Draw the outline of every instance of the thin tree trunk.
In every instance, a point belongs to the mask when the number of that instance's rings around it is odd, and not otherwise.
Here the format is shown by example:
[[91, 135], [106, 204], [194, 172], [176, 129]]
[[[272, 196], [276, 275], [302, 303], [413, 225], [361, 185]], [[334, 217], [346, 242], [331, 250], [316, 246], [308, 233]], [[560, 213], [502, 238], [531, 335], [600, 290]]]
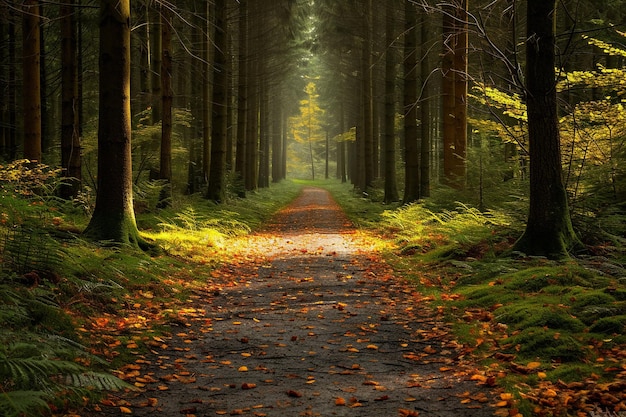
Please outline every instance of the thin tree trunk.
[[283, 107], [281, 104], [278, 109], [274, 113], [272, 120], [273, 129], [272, 130], [273, 134], [272, 141], [272, 182], [277, 183], [283, 179], [282, 166], [282, 157], [283, 151], [282, 147], [283, 141], [283, 128], [284, 112]]
[[270, 135], [269, 116], [270, 112], [269, 99], [269, 91], [266, 83], [261, 83], [260, 90], [260, 104], [259, 111], [260, 115], [259, 120], [259, 155], [258, 188], [267, 188], [269, 185], [269, 165], [270, 157], [269, 153], [270, 147], [269, 141]]
[[405, 185], [403, 201], [406, 204], [416, 201], [420, 198], [419, 189], [419, 165], [417, 123], [417, 47], [416, 42], [417, 10], [415, 5], [410, 2], [405, 2], [405, 14], [404, 73], [404, 83], [403, 87], [404, 93], [404, 137], [405, 145], [404, 149], [405, 169]]
[[420, 67], [421, 81], [420, 114], [420, 151], [419, 174], [419, 198], [430, 197], [430, 171], [432, 124], [431, 105], [430, 94], [431, 96], [431, 84], [428, 79], [429, 75], [430, 67], [427, 42], [430, 38], [430, 27], [428, 17], [426, 13], [422, 11], [420, 20], [421, 34], [420, 50], [421, 62]]
[[388, 47], [386, 52], [385, 69], [385, 94], [384, 119], [384, 202], [388, 204], [398, 200], [398, 193], [396, 177], [396, 147], [395, 124], [395, 92], [396, 58], [391, 46], [395, 38], [394, 29], [394, 10], [396, 2], [388, 0], [385, 7], [386, 22], [385, 25], [385, 43]]
[[151, 64], [150, 71], [152, 79], [151, 84], [152, 88], [151, 95], [152, 112], [151, 119], [152, 124], [158, 123], [162, 118], [162, 114], [161, 107], [162, 103], [161, 80], [160, 81], [162, 47], [161, 42], [161, 27], [160, 29], [161, 20], [159, 10], [159, 4], [150, 0], [150, 40], [149, 38], [151, 55], [150, 62]]
[[171, 196], [172, 166], [172, 109], [173, 103], [172, 80], [172, 73], [173, 69], [172, 62], [172, 13], [167, 4], [161, 4], [161, 67], [160, 71], [162, 100], [161, 99], [162, 119], [161, 130], [160, 153], [159, 178], [167, 182], [160, 193], [158, 207], [163, 208], [169, 205]]
[[8, 160], [13, 160], [17, 159], [17, 107], [17, 96], [16, 92], [17, 78], [16, 40], [17, 36], [16, 34], [15, 15], [15, 11], [11, 9], [8, 11], [9, 21], [7, 26], [8, 34], [8, 92], [7, 96], [8, 106], [8, 116], [7, 151]]
[[78, 88], [76, 26], [73, 7], [75, 0], [68, 0], [60, 6], [61, 24], [61, 42], [62, 46], [61, 61], [61, 75], [62, 81], [61, 102], [61, 164], [65, 180], [60, 192], [62, 198], [69, 199], [75, 197], [79, 192], [82, 178], [81, 167], [81, 146], [79, 133]]
[[[239, 45], [238, 68], [238, 78], [237, 93], [238, 97], [237, 104], [237, 131], [235, 161], [235, 170], [238, 181], [243, 182], [246, 175], [245, 171], [246, 167], [246, 138], [248, 115], [248, 47], [248, 0], [240, 0], [239, 5]], [[245, 197], [245, 185], [238, 189], [239, 197]]]
[[41, 162], [42, 156], [42, 116], [41, 112], [40, 43], [40, 29], [39, 2], [35, 0], [25, 0], [23, 7], [22, 29], [23, 35], [23, 55], [24, 111], [23, 118], [24, 124], [23, 128], [24, 134], [24, 158], [32, 161]]
[[223, 202], [226, 196], [225, 182], [226, 168], [226, 146], [228, 103], [228, 75], [226, 71], [227, 51], [227, 19], [226, 0], [215, 0], [215, 20], [214, 63], [215, 71], [214, 75], [212, 123], [211, 146], [211, 159], [207, 198], [216, 202]]
[[208, 183], [211, 160], [211, 129], [212, 131], [211, 117], [213, 110], [213, 104], [211, 98], [212, 92], [211, 87], [211, 83], [214, 72], [211, 70], [212, 52], [215, 49], [212, 47], [214, 40], [212, 40], [214, 24], [211, 20], [212, 13], [211, 2], [206, 2], [204, 10], [207, 23], [206, 34], [206, 38], [202, 44], [204, 61], [202, 83], [202, 165], [201, 170], [204, 182]]
[[442, 118], [444, 179], [445, 183], [451, 186], [456, 185], [458, 180], [455, 169], [457, 161], [455, 143], [456, 128], [454, 119], [455, 111], [455, 85], [454, 62], [455, 44], [456, 40], [454, 19], [456, 14], [454, 5], [446, 5], [443, 10], [443, 43], [442, 72]]
[[454, 171], [453, 175], [455, 188], [465, 189], [467, 171], [467, 142], [468, 138], [467, 129], [467, 94], [468, 86], [467, 82], [468, 66], [468, 58], [467, 54], [468, 42], [468, 17], [467, 13], [468, 7], [468, 0], [459, 0], [459, 5], [456, 9], [455, 30], [454, 73], [454, 125], [455, 130], [454, 139]]

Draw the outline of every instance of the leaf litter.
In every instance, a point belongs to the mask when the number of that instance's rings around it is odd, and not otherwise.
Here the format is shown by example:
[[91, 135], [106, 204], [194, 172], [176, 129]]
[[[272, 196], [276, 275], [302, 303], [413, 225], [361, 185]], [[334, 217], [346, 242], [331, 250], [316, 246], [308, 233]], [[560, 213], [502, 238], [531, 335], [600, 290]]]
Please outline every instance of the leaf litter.
[[[157, 305], [152, 293], [146, 288], [141, 306], [169, 326], [170, 330], [150, 337], [149, 320], [97, 319], [89, 331], [104, 337], [103, 349], [112, 357], [118, 349], [130, 350], [137, 360], [120, 368], [116, 375], [138, 389], [123, 393], [113, 393], [82, 416], [155, 415], [212, 416], [216, 415], [293, 416], [369, 415], [374, 416], [490, 416], [505, 410], [507, 415], [516, 416], [515, 400], [496, 386], [494, 381], [477, 370], [470, 360], [471, 348], [453, 340], [440, 310], [429, 307], [432, 297], [424, 296], [401, 278], [395, 276], [376, 250], [374, 242], [355, 230], [327, 191], [308, 186], [293, 203], [279, 213], [262, 232], [235, 239], [224, 264], [206, 277], [206, 286], [194, 290], [186, 302], [174, 301]], [[125, 327], [143, 331], [124, 346], [114, 334]], [[166, 319], [162, 310], [170, 311]]]

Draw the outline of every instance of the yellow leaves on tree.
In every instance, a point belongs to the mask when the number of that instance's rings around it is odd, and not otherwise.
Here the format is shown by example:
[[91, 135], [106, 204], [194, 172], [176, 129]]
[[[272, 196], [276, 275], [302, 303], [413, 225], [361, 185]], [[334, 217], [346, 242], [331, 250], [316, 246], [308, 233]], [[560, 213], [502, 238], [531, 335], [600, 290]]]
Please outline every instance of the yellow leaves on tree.
[[[305, 88], [306, 98], [300, 101], [300, 111], [299, 115], [291, 117], [289, 123], [291, 133], [295, 141], [292, 147], [292, 155], [295, 161], [308, 161], [311, 168], [311, 176], [315, 180], [315, 165], [317, 154], [316, 145], [325, 141], [325, 133], [322, 123], [322, 118], [324, 115], [324, 111], [320, 106], [318, 100], [319, 96], [316, 91], [316, 84], [310, 81]], [[296, 162], [300, 166], [301, 164]]]

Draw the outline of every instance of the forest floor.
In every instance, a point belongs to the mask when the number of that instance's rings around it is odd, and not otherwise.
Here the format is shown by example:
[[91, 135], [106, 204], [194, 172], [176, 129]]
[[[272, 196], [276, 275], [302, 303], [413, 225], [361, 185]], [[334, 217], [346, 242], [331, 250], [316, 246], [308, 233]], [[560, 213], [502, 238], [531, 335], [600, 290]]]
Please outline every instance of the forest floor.
[[123, 367], [117, 374], [140, 390], [111, 394], [92, 410], [80, 415], [96, 417], [127, 415], [197, 416], [232, 415], [269, 416], [492, 416], [502, 393], [471, 379], [472, 365], [461, 344], [452, 339], [447, 325], [427, 300], [384, 262], [371, 239], [354, 228], [327, 191], [307, 186], [294, 202], [276, 215], [264, 229], [232, 244], [229, 262], [219, 267], [180, 309], [170, 331], [143, 341], [150, 349], [137, 351], [134, 362]]

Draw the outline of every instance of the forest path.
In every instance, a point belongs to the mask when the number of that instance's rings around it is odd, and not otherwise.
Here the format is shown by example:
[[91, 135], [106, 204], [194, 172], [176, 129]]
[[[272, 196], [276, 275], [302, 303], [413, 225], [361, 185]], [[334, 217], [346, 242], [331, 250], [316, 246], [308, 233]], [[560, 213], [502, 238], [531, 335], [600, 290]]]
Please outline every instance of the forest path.
[[463, 361], [465, 348], [450, 338], [447, 325], [428, 305], [428, 301], [387, 266], [367, 238], [358, 233], [327, 191], [307, 186], [295, 201], [276, 216], [268, 227], [233, 246], [233, 262], [222, 266], [212, 277], [230, 284], [199, 294], [186, 311], [187, 323], [181, 323], [169, 338], [157, 338], [151, 352], [123, 371], [135, 374], [128, 382], [141, 382], [143, 391], [109, 399], [109, 404], [91, 416], [137, 415], [188, 416], [244, 415], [255, 416], [415, 416], [476, 417], [493, 415], [493, 393], [469, 380], [471, 370]]

